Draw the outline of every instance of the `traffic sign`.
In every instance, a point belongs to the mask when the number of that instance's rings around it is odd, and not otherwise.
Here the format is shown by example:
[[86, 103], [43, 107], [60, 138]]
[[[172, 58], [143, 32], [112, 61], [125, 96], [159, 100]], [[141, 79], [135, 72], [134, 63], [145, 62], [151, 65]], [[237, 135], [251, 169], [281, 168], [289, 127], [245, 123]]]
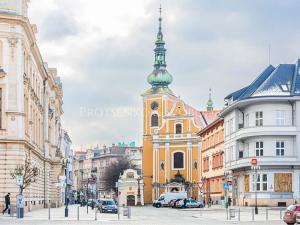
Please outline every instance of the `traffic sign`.
[[197, 184], [200, 189], [202, 189], [202, 188], [204, 184], [204, 182], [202, 181], [198, 181]]
[[92, 178], [88, 178], [88, 184], [96, 184], [96, 179]]
[[251, 164], [252, 166], [256, 166], [257, 164], [257, 159], [256, 158], [252, 158], [251, 160]]
[[223, 185], [224, 189], [224, 190], [228, 190], [229, 189], [229, 185], [228, 182], [225, 181]]
[[227, 182], [230, 187], [232, 185], [232, 181], [230, 180], [227, 181]]

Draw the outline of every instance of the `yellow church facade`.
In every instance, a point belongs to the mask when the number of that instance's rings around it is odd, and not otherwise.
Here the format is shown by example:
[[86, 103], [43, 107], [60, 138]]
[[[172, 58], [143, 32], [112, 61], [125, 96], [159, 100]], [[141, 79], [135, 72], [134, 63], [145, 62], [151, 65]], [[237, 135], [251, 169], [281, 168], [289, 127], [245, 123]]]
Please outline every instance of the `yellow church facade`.
[[196, 134], [202, 129], [211, 121], [216, 117], [216, 112], [209, 106], [207, 111], [199, 111], [188, 105], [182, 100], [174, 94], [168, 86], [172, 83], [173, 79], [172, 75], [167, 70], [165, 56], [166, 51], [161, 26], [162, 20], [160, 16], [159, 21], [159, 30], [157, 35], [155, 52], [154, 70], [148, 77], [147, 81], [152, 87], [142, 94], [143, 98], [143, 112], [144, 116], [143, 121], [144, 126], [143, 131], [143, 168], [144, 190], [144, 202], [147, 204], [158, 198], [161, 193], [166, 192], [187, 191], [189, 197], [199, 198], [199, 190], [196, 183], [201, 180], [201, 138]]

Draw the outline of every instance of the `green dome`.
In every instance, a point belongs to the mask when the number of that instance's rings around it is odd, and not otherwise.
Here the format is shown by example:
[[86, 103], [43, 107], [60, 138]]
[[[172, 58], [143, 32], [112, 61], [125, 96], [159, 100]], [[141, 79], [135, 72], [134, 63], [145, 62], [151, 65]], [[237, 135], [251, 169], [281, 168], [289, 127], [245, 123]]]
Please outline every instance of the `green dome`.
[[160, 69], [155, 69], [148, 77], [147, 79], [148, 83], [152, 85], [153, 86], [167, 86], [172, 83], [173, 79], [172, 75], [165, 69], [163, 68], [158, 68]]

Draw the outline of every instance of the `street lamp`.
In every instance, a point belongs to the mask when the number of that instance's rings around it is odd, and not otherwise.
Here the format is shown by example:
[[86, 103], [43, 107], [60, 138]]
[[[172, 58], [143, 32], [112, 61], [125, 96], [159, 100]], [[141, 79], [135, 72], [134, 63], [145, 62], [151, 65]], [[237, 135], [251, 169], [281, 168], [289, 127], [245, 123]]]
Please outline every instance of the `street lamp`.
[[138, 188], [137, 201], [137, 205], [140, 206], [141, 206], [141, 196], [140, 185], [140, 181], [142, 178], [140, 175], [137, 179], [138, 183]]
[[67, 159], [63, 159], [62, 162], [65, 168], [65, 217], [68, 217], [68, 200], [67, 196], [68, 192], [67, 175], [67, 166], [69, 162], [69, 160]]
[[255, 185], [255, 212], [256, 216], [258, 214], [258, 210], [257, 195], [257, 181], [258, 177], [257, 170], [261, 169], [259, 168], [261, 167], [257, 165], [257, 159], [255, 158], [254, 157], [251, 161], [251, 169], [255, 171], [255, 183], [254, 181]]

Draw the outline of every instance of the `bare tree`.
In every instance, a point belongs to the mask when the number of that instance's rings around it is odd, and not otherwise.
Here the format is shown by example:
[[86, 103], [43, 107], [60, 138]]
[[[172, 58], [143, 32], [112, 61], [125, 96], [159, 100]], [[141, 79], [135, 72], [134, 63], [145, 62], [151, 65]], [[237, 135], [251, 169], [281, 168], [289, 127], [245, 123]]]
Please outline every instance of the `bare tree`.
[[135, 169], [135, 165], [131, 164], [130, 160], [126, 157], [121, 157], [123, 158], [118, 158], [117, 160], [113, 162], [106, 168], [102, 179], [104, 183], [104, 186], [106, 190], [112, 190], [116, 191], [115, 184], [118, 180], [120, 176], [120, 174], [122, 174], [124, 170], [129, 169]]
[[37, 167], [32, 165], [28, 157], [26, 156], [24, 165], [19, 165], [10, 173], [12, 178], [12, 179], [16, 179], [17, 176], [22, 176], [23, 178], [23, 184], [19, 186], [19, 193], [22, 194], [25, 189], [32, 183], [36, 181], [36, 177], [37, 177], [39, 173]]

